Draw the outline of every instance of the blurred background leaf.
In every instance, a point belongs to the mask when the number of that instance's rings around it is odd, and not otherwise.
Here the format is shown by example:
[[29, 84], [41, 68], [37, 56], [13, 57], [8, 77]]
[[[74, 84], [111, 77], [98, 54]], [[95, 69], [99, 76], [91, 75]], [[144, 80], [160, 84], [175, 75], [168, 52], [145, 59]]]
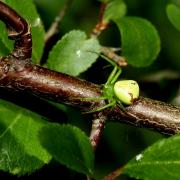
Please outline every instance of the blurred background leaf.
[[100, 53], [100, 46], [97, 40], [92, 38], [88, 39], [87, 38], [86, 34], [82, 31], [78, 30], [73, 30], [68, 33], [62, 37], [53, 48], [50, 53], [46, 64], [48, 68], [71, 75], [76, 76], [85, 71], [95, 62], [98, 57], [98, 53]]
[[122, 45], [121, 43], [122, 52], [122, 56], [124, 56], [127, 62], [131, 65], [135, 67], [143, 67], [151, 65], [158, 55], [160, 50], [160, 41], [158, 33], [155, 28], [151, 23], [146, 20], [142, 18], [132, 17], [123, 17], [125, 18], [120, 18], [116, 20], [115, 21], [121, 33], [121, 39]]
[[176, 5], [172, 4], [168, 4], [166, 9], [168, 17], [170, 21], [174, 26], [175, 27], [179, 30], [180, 30], [180, 20], [179, 22], [180, 16], [180, 7], [179, 9]]
[[113, 0], [112, 2], [111, 0], [109, 4], [108, 2], [108, 4], [105, 11], [103, 18], [106, 22], [109, 22], [111, 20], [115, 20], [120, 18], [124, 16], [125, 16], [127, 9], [126, 5], [123, 0]]

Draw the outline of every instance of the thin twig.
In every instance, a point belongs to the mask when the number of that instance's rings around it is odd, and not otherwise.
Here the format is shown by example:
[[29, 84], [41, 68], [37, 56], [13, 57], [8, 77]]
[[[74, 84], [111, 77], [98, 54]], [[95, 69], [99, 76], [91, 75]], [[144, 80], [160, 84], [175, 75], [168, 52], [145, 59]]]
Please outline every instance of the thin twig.
[[87, 180], [91, 180], [93, 179], [89, 176], [87, 176]]
[[92, 122], [92, 129], [90, 135], [90, 139], [92, 146], [94, 150], [96, 149], [99, 142], [101, 138], [102, 133], [104, 128], [106, 119], [107, 119], [106, 116], [104, 116], [102, 112], [99, 112], [94, 114], [94, 118]]
[[107, 5], [106, 3], [102, 3], [100, 9], [99, 14], [99, 18], [97, 23], [93, 29], [91, 35], [91, 37], [96, 38], [100, 35], [102, 31], [106, 29], [108, 27], [108, 23], [104, 21], [103, 17], [104, 15], [105, 10], [107, 6]]
[[120, 167], [120, 168], [110, 173], [109, 175], [105, 176], [103, 180], [113, 180], [122, 174], [123, 167]]
[[[95, 151], [98, 145], [102, 135], [105, 124], [106, 118], [107, 120], [106, 116], [104, 116], [102, 112], [96, 112], [98, 113], [94, 113], [94, 118], [92, 122], [92, 128], [90, 133], [90, 137], [89, 138], [92, 146], [94, 150]], [[92, 178], [89, 176], [87, 176], [87, 180], [91, 180]]]
[[125, 58], [121, 56], [120, 57], [117, 53], [116, 55], [117, 49], [117, 48], [102, 47], [101, 50], [102, 54], [103, 54], [107, 57], [112, 61], [116, 63], [119, 67], [124, 67], [128, 65]]
[[50, 39], [54, 36], [59, 33], [59, 28], [60, 24], [67, 12], [67, 11], [72, 3], [74, 1], [72, 0], [67, 0], [63, 7], [60, 11], [58, 15], [58, 17], [57, 15], [54, 21], [46, 33], [45, 38], [45, 43], [48, 43]]

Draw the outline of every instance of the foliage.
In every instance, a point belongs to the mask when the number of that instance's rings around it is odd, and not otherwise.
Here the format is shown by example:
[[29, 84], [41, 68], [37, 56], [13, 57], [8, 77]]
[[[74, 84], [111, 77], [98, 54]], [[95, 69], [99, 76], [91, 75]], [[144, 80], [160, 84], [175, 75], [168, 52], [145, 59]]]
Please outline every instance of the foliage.
[[47, 124], [47, 121], [42, 120], [42, 117], [30, 111], [3, 100], [0, 100], [0, 157], [1, 161], [0, 165], [0, 169], [11, 173], [20, 175], [34, 171], [39, 168], [44, 164], [49, 162], [51, 158], [51, 155], [45, 151], [42, 147], [38, 139], [38, 133], [43, 125]]
[[172, 24], [179, 30], [180, 30], [180, 24], [179, 20], [180, 16], [180, 7], [179, 9], [176, 5], [172, 4], [169, 4], [167, 7], [167, 11], [168, 17]]
[[86, 40], [86, 36], [84, 32], [76, 30], [74, 30], [63, 36], [61, 40], [56, 43], [58, 44], [55, 45], [50, 53], [49, 57], [47, 61], [47, 67], [54, 70], [61, 72], [63, 72], [70, 75], [77, 76], [82, 72], [85, 71], [94, 63], [98, 56], [99, 55], [95, 54], [100, 52], [100, 46], [97, 40], [92, 38]]
[[55, 159], [59, 162], [67, 166], [68, 167], [85, 174], [92, 175], [93, 173], [94, 159], [94, 155], [92, 147], [88, 138], [82, 131], [74, 126], [66, 125], [55, 125], [51, 124], [53, 125], [48, 125], [43, 127], [40, 132], [39, 136], [42, 144]]
[[[69, 117], [69, 123], [75, 124], [81, 128], [70, 125], [58, 125], [43, 119], [44, 117], [24, 108], [8, 102], [8, 95], [5, 95], [4, 100], [0, 100], [0, 170], [13, 174], [20, 175], [29, 174], [49, 163], [52, 158], [71, 169], [80, 173], [93, 176], [98, 179], [102, 179], [102, 177], [122, 163], [126, 164], [123, 173], [131, 177], [146, 179], [179, 179], [179, 156], [180, 152], [178, 135], [168, 139], [163, 139], [159, 134], [143, 130], [137, 130], [125, 125], [108, 125], [113, 127], [112, 129], [108, 127], [105, 131], [104, 141], [102, 141], [102, 157], [94, 168], [94, 155], [88, 137], [85, 133], [89, 128], [86, 118], [69, 107], [58, 107], [58, 111], [63, 110]], [[103, 17], [105, 22], [111, 23], [109, 29], [113, 28], [109, 32], [105, 33], [98, 39], [93, 38], [89, 36], [89, 30], [97, 20], [97, 14], [90, 11], [96, 9], [97, 1], [88, 1], [81, 0], [73, 2], [71, 10], [64, 19], [61, 25], [60, 33], [62, 36], [52, 48], [46, 61], [45, 66], [51, 69], [71, 75], [76, 76], [81, 76], [87, 78], [95, 76], [95, 80], [102, 83], [106, 76], [101, 65], [108, 65], [103, 62], [98, 60], [98, 55], [102, 47], [108, 45], [114, 46], [118, 45], [121, 49], [120, 55], [123, 56], [131, 67], [123, 69], [123, 73], [122, 78], [132, 78], [141, 81], [148, 79], [150, 75], [160, 71], [164, 68], [179, 71], [180, 65], [179, 60], [180, 56], [179, 51], [179, 46], [180, 36], [178, 30], [180, 30], [180, 18], [179, 1], [176, 1], [172, 4], [168, 4], [163, 1], [151, 1], [149, 6], [140, 6], [145, 2], [141, 1], [103, 0], [101, 2], [108, 3]], [[43, 54], [45, 33], [42, 21], [46, 24], [50, 23], [46, 21], [54, 18], [54, 13], [58, 13], [57, 3], [62, 9], [64, 1], [53, 0], [55, 3], [43, 1], [21, 0], [3, 0], [12, 7], [28, 21], [32, 28], [33, 48], [33, 62], [40, 65]], [[163, 98], [167, 101], [176, 93], [177, 89], [173, 88], [173, 93], [168, 89], [170, 81], [164, 81], [160, 78], [159, 82], [152, 82], [157, 86], [159, 91], [155, 88], [150, 90], [154, 97]], [[0, 56], [6, 55], [13, 49], [13, 44], [7, 38], [7, 30], [1, 22], [0, 27]], [[167, 15], [172, 25], [169, 22], [165, 15], [159, 20], [151, 16], [156, 13], [157, 17], [161, 17], [160, 8], [166, 9]], [[148, 88], [145, 83], [142, 93], [148, 96]], [[161, 89], [169, 93], [162, 96]], [[160, 141], [151, 146], [157, 139], [161, 139]], [[160, 44], [163, 47], [160, 55]], [[154, 10], [153, 7], [158, 7], [158, 10]], [[142, 10], [137, 12], [135, 8]], [[46, 17], [42, 11], [46, 11]], [[54, 105], [48, 104], [54, 109]], [[166, 28], [164, 25], [161, 21], [165, 22]], [[39, 16], [36, 9], [38, 7]], [[78, 17], [78, 22], [74, 20]], [[48, 9], [42, 9], [43, 6]], [[150, 15], [147, 14], [149, 9]], [[161, 37], [162, 43], [159, 42]], [[141, 153], [144, 148], [146, 149]]]
[[124, 173], [128, 173], [131, 177], [135, 177], [138, 179], [145, 179], [149, 180], [154, 179], [158, 180], [165, 179], [173, 180], [176, 179], [180, 179], [180, 174], [179, 170], [180, 162], [180, 155], [179, 146], [180, 136], [178, 135], [177, 135], [170, 138], [161, 140], [150, 147], [140, 154], [139, 154], [124, 167]]
[[120, 18], [124, 16], [125, 16], [127, 10], [126, 3], [125, 5], [124, 1], [120, 0], [116, 0], [112, 1], [109, 3], [108, 4], [105, 12], [103, 17], [104, 21], [109, 22], [111, 20], [115, 20]]
[[160, 42], [159, 37], [156, 30], [150, 22], [141, 18], [133, 17], [126, 17], [115, 21], [117, 24], [121, 32], [121, 40], [122, 44], [123, 54], [127, 60], [128, 63], [133, 66], [138, 67], [149, 66], [156, 59], [158, 54], [160, 50]]

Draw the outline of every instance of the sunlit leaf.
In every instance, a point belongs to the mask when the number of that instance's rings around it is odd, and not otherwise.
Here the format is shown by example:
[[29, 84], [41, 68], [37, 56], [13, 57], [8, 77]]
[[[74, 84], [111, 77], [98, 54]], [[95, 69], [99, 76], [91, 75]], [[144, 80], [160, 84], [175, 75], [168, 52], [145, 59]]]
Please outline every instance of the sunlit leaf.
[[73, 30], [64, 36], [53, 48], [49, 56], [47, 63], [47, 67], [51, 69], [71, 75], [76, 76], [85, 71], [95, 62], [98, 56], [97, 54], [100, 50], [100, 46], [97, 40], [92, 38], [91, 39], [87, 39], [86, 35], [84, 32], [77, 30]]
[[180, 166], [180, 136], [178, 135], [177, 135], [170, 138], [161, 140], [156, 143], [147, 149], [143, 152], [139, 154], [124, 167], [124, 173], [129, 175], [130, 176], [139, 179], [153, 180], [151, 179], [160, 180], [164, 179], [173, 180], [177, 179], [176, 180], [180, 179], [180, 170], [179, 172]]
[[46, 121], [42, 120], [42, 118], [36, 114], [30, 111], [26, 110], [11, 103], [7, 102], [3, 100], [0, 100], [0, 169], [7, 172], [20, 175], [34, 171], [50, 161], [51, 157], [43, 148], [40, 143], [38, 137], [38, 132], [41, 127], [47, 123]]

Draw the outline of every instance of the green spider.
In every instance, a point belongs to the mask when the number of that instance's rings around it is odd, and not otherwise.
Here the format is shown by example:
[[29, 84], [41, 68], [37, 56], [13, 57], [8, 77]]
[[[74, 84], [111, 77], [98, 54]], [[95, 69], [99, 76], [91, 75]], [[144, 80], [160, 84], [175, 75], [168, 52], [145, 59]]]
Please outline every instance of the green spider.
[[102, 85], [102, 92], [103, 96], [98, 98], [87, 98], [87, 100], [96, 100], [94, 101], [106, 100], [109, 102], [108, 104], [100, 108], [92, 110], [87, 112], [88, 113], [98, 112], [110, 107], [117, 105], [124, 111], [125, 109], [124, 105], [131, 105], [134, 101], [136, 99], [139, 97], [139, 86], [137, 82], [133, 80], [125, 80], [117, 81], [122, 71], [118, 66], [105, 56], [101, 55], [99, 55], [113, 65], [114, 67], [113, 71], [111, 73], [108, 78], [106, 83]]

